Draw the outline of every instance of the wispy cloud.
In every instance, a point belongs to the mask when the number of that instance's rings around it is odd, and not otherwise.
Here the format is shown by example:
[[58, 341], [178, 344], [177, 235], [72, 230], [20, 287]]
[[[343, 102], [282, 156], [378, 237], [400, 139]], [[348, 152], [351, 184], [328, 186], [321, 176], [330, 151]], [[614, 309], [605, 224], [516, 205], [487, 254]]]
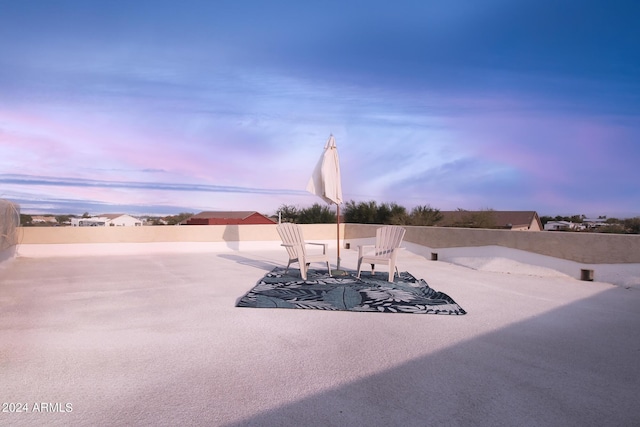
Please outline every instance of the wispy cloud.
[[365, 12], [348, 2], [250, 4], [227, 2], [174, 3], [70, 2], [33, 8], [14, 2], [3, 9], [0, 21], [0, 165], [4, 193], [25, 191], [43, 200], [88, 199], [103, 203], [154, 204], [148, 196], [181, 206], [274, 209], [281, 203], [314, 201], [304, 197], [304, 186], [330, 132], [338, 138], [346, 198], [393, 201], [407, 205], [427, 203], [437, 207], [536, 209], [544, 213], [602, 209], [640, 211], [639, 174], [634, 160], [640, 156], [638, 59], [630, 55], [639, 30], [632, 17], [637, 6], [583, 4], [579, 11], [562, 3], [548, 9], [532, 3], [492, 0], [481, 5], [429, 2], [371, 3]]
[[64, 187], [95, 188], [124, 189], [129, 189], [151, 191], [201, 192], [214, 192], [252, 194], [300, 195], [307, 195], [304, 191], [299, 190], [287, 189], [253, 188], [247, 187], [197, 184], [164, 183], [158, 182], [105, 181], [88, 179], [78, 179], [72, 178], [9, 174], [0, 174], [0, 183], [24, 186], [41, 186]]

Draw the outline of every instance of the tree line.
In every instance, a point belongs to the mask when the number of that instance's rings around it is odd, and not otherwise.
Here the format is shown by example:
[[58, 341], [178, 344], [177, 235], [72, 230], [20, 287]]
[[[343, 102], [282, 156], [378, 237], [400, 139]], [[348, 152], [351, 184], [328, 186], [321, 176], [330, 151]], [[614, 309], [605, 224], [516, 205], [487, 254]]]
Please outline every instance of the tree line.
[[[345, 203], [341, 213], [344, 222], [352, 223], [371, 224], [404, 225], [417, 225], [424, 226], [433, 225], [443, 218], [441, 211], [428, 205], [418, 206], [409, 211], [404, 207], [394, 203], [383, 203], [379, 204], [375, 201], [361, 202], [357, 203], [352, 200]], [[301, 209], [291, 205], [281, 205], [278, 211], [283, 222], [292, 222], [304, 224], [311, 223], [328, 223], [337, 222], [336, 213], [327, 206], [316, 203], [310, 207]]]
[[[357, 202], [352, 200], [345, 203], [341, 210], [341, 220], [348, 223], [398, 225], [432, 226], [437, 224], [443, 217], [441, 211], [428, 205], [417, 206], [410, 210], [395, 203], [383, 203], [379, 204], [375, 201]], [[282, 204], [278, 211], [283, 222], [292, 222], [304, 224], [313, 223], [336, 223], [336, 214], [329, 206], [316, 203], [310, 207], [302, 209], [292, 205]], [[493, 208], [470, 212], [461, 217], [460, 221], [450, 226], [470, 228], [497, 228], [492, 216]], [[626, 219], [608, 218], [602, 217], [608, 225], [593, 231], [604, 233], [640, 234], [640, 217]], [[549, 221], [568, 221], [580, 224], [587, 217], [584, 215], [574, 215], [570, 216], [540, 216], [542, 225]]]
[[[379, 203], [375, 201], [357, 202], [352, 200], [345, 203], [341, 209], [341, 220], [348, 223], [429, 226], [438, 225], [443, 216], [440, 210], [429, 205], [417, 206], [410, 210], [395, 203]], [[281, 205], [278, 211], [283, 222], [291, 222], [304, 224], [315, 223], [336, 223], [336, 213], [329, 206], [316, 203], [310, 207], [302, 208], [285, 204]], [[600, 217], [607, 225], [590, 231], [605, 233], [632, 234], [640, 234], [640, 217], [623, 219]], [[486, 209], [481, 211], [469, 211], [456, 223], [448, 225], [455, 227], [476, 228], [497, 228], [492, 216], [493, 209]], [[177, 225], [195, 214], [188, 212], [184, 212], [174, 215], [170, 215], [163, 217], [147, 217], [147, 224], [156, 225]], [[576, 223], [581, 223], [586, 219], [586, 215], [574, 215], [570, 216], [540, 216], [542, 225], [549, 221], [566, 221]], [[20, 214], [21, 226], [32, 226], [37, 225], [50, 226], [50, 224], [34, 224], [32, 216], [27, 214]], [[68, 224], [71, 218], [79, 216], [72, 214], [68, 215], [55, 215], [56, 225]], [[85, 212], [81, 217], [90, 217], [89, 213]]]

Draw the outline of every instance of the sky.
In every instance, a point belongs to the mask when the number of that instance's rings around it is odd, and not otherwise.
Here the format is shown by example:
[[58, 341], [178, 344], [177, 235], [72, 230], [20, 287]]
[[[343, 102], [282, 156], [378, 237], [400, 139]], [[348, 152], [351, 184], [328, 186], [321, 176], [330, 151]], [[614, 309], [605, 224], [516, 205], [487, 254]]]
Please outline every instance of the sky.
[[118, 213], [163, 215], [210, 210], [254, 210], [271, 216], [282, 204], [305, 208], [323, 201], [304, 190], [330, 134], [335, 136], [340, 158], [344, 200], [396, 203], [409, 209], [427, 205], [440, 210], [535, 210], [541, 215], [572, 215], [629, 217], [640, 215], [640, 29], [638, 1], [495, 0], [337, 1], [149, 0], [0, 0], [0, 197], [19, 203], [22, 213]]

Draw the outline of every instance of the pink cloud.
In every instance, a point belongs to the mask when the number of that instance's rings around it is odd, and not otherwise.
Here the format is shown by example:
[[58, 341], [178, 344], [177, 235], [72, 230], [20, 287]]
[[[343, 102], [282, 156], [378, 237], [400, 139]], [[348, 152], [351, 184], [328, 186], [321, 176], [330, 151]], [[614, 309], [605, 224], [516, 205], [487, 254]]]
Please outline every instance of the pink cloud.
[[598, 169], [611, 166], [612, 158], [618, 156], [614, 147], [618, 141], [628, 139], [623, 127], [609, 121], [604, 117], [584, 117], [572, 115], [528, 115], [517, 113], [486, 113], [480, 117], [462, 118], [459, 125], [462, 136], [468, 141], [464, 143], [473, 146], [476, 156], [513, 167], [537, 177], [561, 182], [575, 178], [575, 173], [583, 174], [586, 167]]

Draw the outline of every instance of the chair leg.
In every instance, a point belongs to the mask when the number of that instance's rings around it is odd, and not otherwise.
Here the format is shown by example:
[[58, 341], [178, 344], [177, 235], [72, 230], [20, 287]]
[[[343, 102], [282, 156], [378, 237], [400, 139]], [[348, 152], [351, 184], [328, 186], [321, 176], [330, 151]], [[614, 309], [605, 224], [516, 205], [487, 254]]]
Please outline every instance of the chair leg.
[[375, 264], [371, 264], [371, 275], [373, 276], [375, 273]]
[[306, 281], [307, 279], [307, 274], [308, 264], [305, 257], [303, 256], [302, 256], [298, 258], [298, 262], [300, 267], [300, 272], [302, 279]]
[[285, 273], [286, 275], [291, 264], [291, 259], [290, 259], [287, 266], [285, 270]]
[[360, 278], [361, 270], [362, 259], [360, 258], [359, 257], [357, 268], [358, 269], [357, 278]]
[[329, 276], [332, 277], [332, 275], [329, 262], [327, 260], [327, 265]]

